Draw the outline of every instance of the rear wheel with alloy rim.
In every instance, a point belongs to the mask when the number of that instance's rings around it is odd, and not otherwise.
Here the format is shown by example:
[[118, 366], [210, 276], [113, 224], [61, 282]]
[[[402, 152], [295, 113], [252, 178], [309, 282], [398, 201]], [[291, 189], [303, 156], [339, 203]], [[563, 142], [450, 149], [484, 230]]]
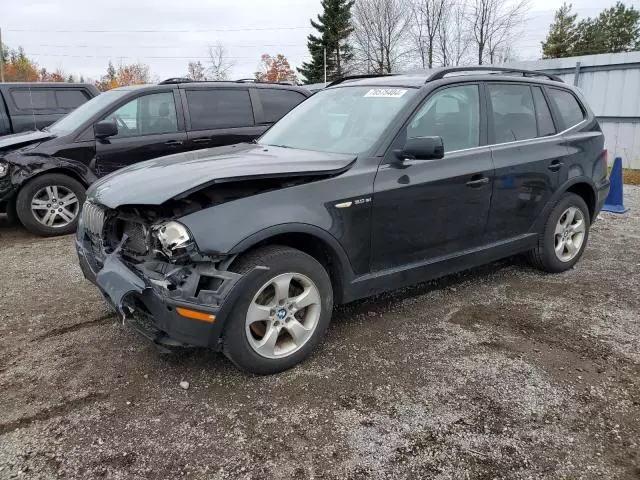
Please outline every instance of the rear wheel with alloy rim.
[[322, 339], [329, 324], [333, 305], [333, 294], [330, 279], [324, 267], [312, 257], [300, 251], [288, 247], [268, 246], [250, 253], [240, 259], [232, 269], [248, 276], [243, 283], [243, 291], [227, 321], [223, 337], [224, 352], [237, 366], [252, 373], [261, 374], [277, 373], [292, 367], [306, 358]]
[[74, 179], [62, 174], [46, 174], [37, 177], [28, 182], [19, 192], [16, 203], [16, 209], [18, 217], [24, 226], [30, 231], [38, 235], [48, 236], [68, 234], [75, 231], [80, 211], [85, 198], [85, 187]]
[[547, 219], [544, 231], [538, 242], [538, 246], [529, 253], [529, 257], [532, 264], [539, 269], [553, 273], [565, 271], [573, 267], [582, 255], [587, 243], [590, 225], [590, 217], [588, 208], [584, 200], [577, 194], [566, 192], [551, 211]]

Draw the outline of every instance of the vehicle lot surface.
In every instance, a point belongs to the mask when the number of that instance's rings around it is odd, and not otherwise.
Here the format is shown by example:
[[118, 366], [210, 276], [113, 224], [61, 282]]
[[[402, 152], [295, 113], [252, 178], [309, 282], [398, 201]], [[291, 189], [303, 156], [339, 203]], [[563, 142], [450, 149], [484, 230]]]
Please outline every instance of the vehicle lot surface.
[[[118, 322], [94, 287], [80, 277], [71, 237], [39, 239], [1, 222], [0, 226], [0, 478], [244, 479], [521, 478], [640, 479], [640, 187], [625, 187], [626, 203], [633, 209], [625, 216], [604, 215], [593, 227], [588, 249], [574, 270], [558, 275], [542, 275], [518, 258], [337, 309], [325, 344], [303, 365], [274, 377], [251, 377], [238, 372], [222, 355], [200, 350], [164, 355]], [[183, 380], [191, 383], [187, 391], [178, 386]]]

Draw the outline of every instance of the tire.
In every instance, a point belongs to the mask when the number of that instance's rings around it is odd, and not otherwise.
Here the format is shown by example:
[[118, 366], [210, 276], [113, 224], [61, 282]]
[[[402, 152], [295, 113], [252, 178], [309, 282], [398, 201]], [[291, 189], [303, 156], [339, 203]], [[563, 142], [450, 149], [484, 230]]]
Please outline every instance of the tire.
[[[19, 191], [16, 202], [16, 210], [18, 218], [28, 231], [39, 236], [52, 236], [63, 235], [75, 232], [81, 208], [86, 196], [85, 188], [80, 182], [64, 174], [54, 173], [37, 176], [31, 180]], [[56, 192], [60, 193], [62, 198], [51, 197]], [[59, 204], [64, 198], [70, 198], [66, 204]], [[32, 204], [37, 202], [36, 209], [32, 211]]]
[[[532, 265], [541, 270], [551, 273], [558, 273], [571, 269], [580, 259], [587, 244], [590, 226], [590, 217], [589, 210], [584, 200], [578, 195], [567, 192], [560, 199], [551, 211], [544, 226], [544, 230], [538, 241], [538, 246], [529, 252], [528, 256]], [[565, 213], [574, 211], [573, 221], [576, 225], [581, 214], [583, 225], [583, 234], [577, 249], [576, 247], [577, 241], [576, 232], [580, 229], [574, 228], [567, 228], [568, 232], [558, 234], [556, 229], [562, 230], [560, 223], [568, 221], [570, 214], [565, 217]], [[572, 252], [565, 246], [560, 245], [564, 234], [571, 238]], [[562, 250], [562, 254], [556, 252], [556, 247]]]
[[[249, 275], [226, 323], [222, 338], [223, 352], [237, 367], [250, 373], [262, 375], [278, 373], [288, 369], [303, 361], [323, 339], [331, 319], [333, 304], [333, 292], [329, 275], [322, 265], [312, 257], [298, 250], [282, 246], [268, 246], [253, 251], [238, 259], [231, 268], [235, 272]], [[278, 296], [274, 280], [283, 286], [279, 291], [287, 291], [287, 298], [301, 298], [304, 293], [309, 305], [298, 310], [289, 309], [289, 301], [285, 300], [282, 305], [275, 303]], [[269, 342], [264, 341], [276, 335], [274, 348], [269, 347]], [[258, 352], [258, 344], [265, 343], [262, 354]], [[298, 343], [289, 331], [297, 332]], [[250, 322], [250, 315], [255, 318], [266, 319]], [[253, 270], [257, 266], [263, 266], [268, 268]], [[302, 305], [307, 302], [301, 301], [297, 305]], [[300, 331], [300, 325], [306, 328]], [[295, 308], [295, 301], [290, 307]]]

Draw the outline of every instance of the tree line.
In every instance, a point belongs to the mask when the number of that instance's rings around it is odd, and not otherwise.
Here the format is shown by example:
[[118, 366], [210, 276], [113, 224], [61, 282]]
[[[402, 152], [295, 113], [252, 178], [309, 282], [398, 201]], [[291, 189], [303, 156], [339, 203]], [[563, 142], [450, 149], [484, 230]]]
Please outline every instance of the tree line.
[[640, 12], [633, 7], [628, 7], [618, 1], [615, 6], [604, 10], [595, 18], [588, 18], [578, 21], [578, 15], [572, 12], [572, 4], [563, 4], [556, 12], [547, 37], [542, 44], [543, 58], [560, 58], [573, 56], [608, 53], [616, 53], [640, 50]]
[[[445, 66], [502, 63], [518, 59], [514, 48], [517, 38], [524, 32], [531, 0], [321, 0], [322, 13], [309, 21], [315, 32], [307, 37], [307, 46], [311, 59], [294, 71], [284, 54], [262, 54], [253, 78], [259, 81], [319, 83], [325, 80], [331, 81], [348, 74], [379, 74], [410, 71]], [[618, 1], [613, 7], [605, 9], [596, 17], [579, 19], [571, 4], [564, 3], [556, 12], [545, 41], [541, 42], [542, 58], [555, 58], [604, 53], [614, 53], [640, 50], [640, 12]], [[85, 81], [83, 76], [76, 78], [60, 70], [50, 72], [30, 60], [22, 48], [14, 49], [1, 45], [5, 81]], [[188, 62], [185, 76], [193, 80], [228, 80], [235, 66], [224, 45], [220, 42], [208, 47], [208, 60]], [[105, 74], [96, 81], [88, 80], [103, 91], [120, 86], [152, 82], [149, 65], [140, 62], [115, 66], [109, 61]]]
[[[514, 47], [517, 39], [525, 30], [531, 0], [322, 0], [322, 12], [310, 25], [318, 32], [308, 36], [307, 44], [311, 59], [297, 70], [310, 83], [324, 82], [326, 65], [326, 80], [330, 81], [348, 74], [369, 73], [380, 74], [431, 68], [441, 66], [496, 64], [518, 59]], [[546, 40], [542, 44], [542, 58], [549, 58], [640, 50], [640, 15], [636, 9], [619, 2], [612, 7], [604, 10], [596, 17], [579, 20], [571, 10], [572, 6], [565, 4], [557, 11]]]

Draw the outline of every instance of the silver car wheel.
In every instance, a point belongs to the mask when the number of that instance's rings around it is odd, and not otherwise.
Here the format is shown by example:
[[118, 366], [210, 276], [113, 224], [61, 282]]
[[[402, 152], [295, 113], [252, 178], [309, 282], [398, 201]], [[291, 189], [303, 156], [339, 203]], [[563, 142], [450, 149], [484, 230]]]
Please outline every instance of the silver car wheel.
[[560, 217], [556, 226], [554, 234], [555, 246], [555, 252], [558, 259], [563, 262], [568, 262], [574, 259], [579, 252], [584, 241], [586, 230], [586, 224], [583, 212], [578, 208], [573, 206], [566, 209]]
[[273, 359], [284, 358], [294, 353], [307, 343], [315, 331], [319, 321], [321, 312], [321, 302], [319, 290], [313, 281], [304, 275], [296, 273], [285, 273], [277, 276], [267, 282], [260, 288], [248, 307], [245, 329], [247, 338], [252, 349], [261, 356]]
[[80, 208], [80, 204], [74, 192], [66, 187], [58, 185], [51, 185], [38, 190], [31, 200], [31, 211], [35, 219], [41, 224], [51, 228], [61, 228], [66, 226], [73, 222], [77, 216]]

